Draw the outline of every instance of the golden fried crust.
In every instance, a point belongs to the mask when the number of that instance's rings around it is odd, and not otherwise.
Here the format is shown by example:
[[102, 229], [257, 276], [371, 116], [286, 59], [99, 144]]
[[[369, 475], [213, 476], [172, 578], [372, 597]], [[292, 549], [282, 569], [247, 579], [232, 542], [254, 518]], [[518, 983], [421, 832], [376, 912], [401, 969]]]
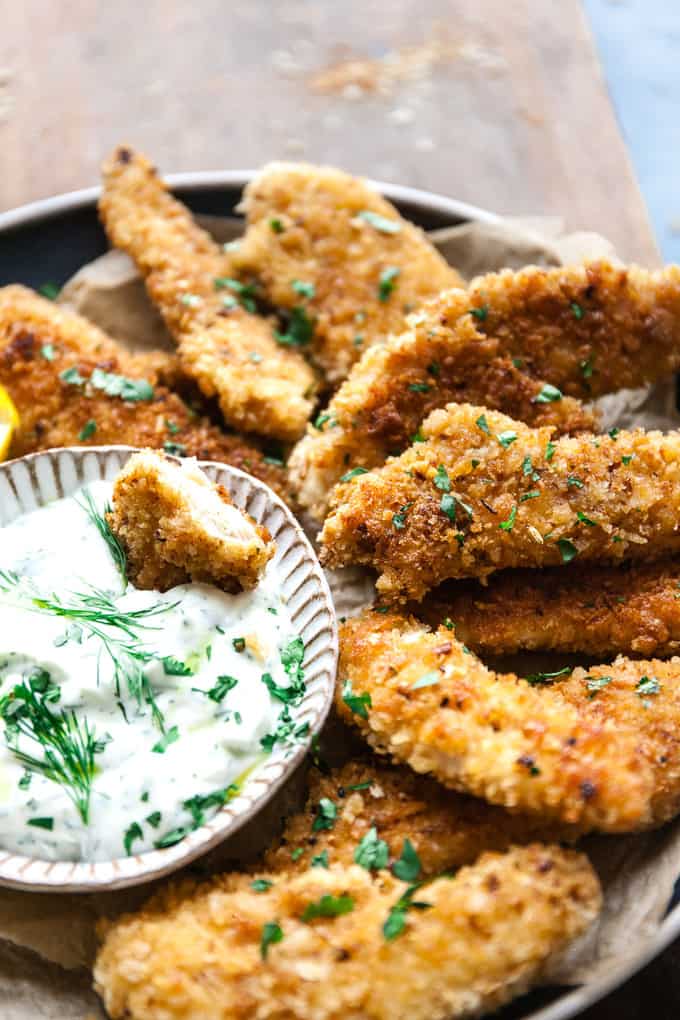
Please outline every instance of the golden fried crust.
[[484, 585], [474, 582], [449, 582], [427, 595], [417, 612], [434, 627], [446, 619], [454, 621], [456, 637], [481, 654], [505, 654], [528, 650], [582, 653], [605, 658], [619, 654], [670, 656], [680, 652], [680, 559], [650, 564], [625, 564], [618, 567], [573, 567], [566, 571], [561, 568], [501, 572]]
[[165, 591], [176, 585], [190, 581], [209, 583], [228, 591], [251, 588], [256, 585], [276, 548], [268, 531], [235, 506], [228, 492], [223, 486], [213, 484], [195, 463], [174, 464], [163, 455], [151, 450], [145, 450], [131, 457], [116, 479], [113, 492], [113, 510], [107, 517], [112, 530], [124, 548], [127, 560], [127, 575], [138, 588]]
[[626, 387], [636, 387], [673, 373], [680, 364], [680, 267], [672, 265], [652, 273], [636, 266], [620, 267], [603, 260], [583, 265], [544, 269], [534, 267], [485, 275], [473, 281], [468, 291], [469, 307], [484, 308], [486, 313], [477, 323], [481, 334], [497, 337], [502, 350], [512, 357], [520, 357], [530, 374], [545, 379], [572, 396], [589, 398]]
[[[602, 906], [598, 880], [583, 854], [534, 844], [502, 855], [489, 854], [451, 879], [442, 877], [423, 888], [415, 897], [429, 907], [407, 911], [404, 933], [388, 941], [381, 931], [386, 918], [407, 887], [383, 872], [374, 880], [362, 867], [313, 869], [294, 877], [276, 879], [270, 890], [255, 893], [246, 877], [223, 877], [197, 889], [170, 887], [137, 915], [127, 915], [110, 926], [94, 967], [95, 983], [112, 1018], [129, 1017], [133, 1020], [248, 1020], [433, 1020], [476, 1016], [498, 1006], [525, 990], [540, 974], [547, 960], [590, 926]], [[304, 910], [323, 896], [346, 897], [353, 909], [340, 916], [303, 922]], [[265, 924], [278, 923], [283, 939], [269, 946], [264, 960], [259, 946]]]
[[[233, 256], [234, 266], [243, 274], [256, 276], [273, 305], [287, 309], [302, 305], [315, 322], [312, 354], [332, 384], [341, 381], [364, 350], [403, 326], [404, 317], [424, 300], [445, 288], [462, 286], [461, 277], [448, 265], [418, 228], [401, 218], [394, 207], [360, 180], [335, 169], [301, 164], [273, 163], [263, 169], [246, 188], [242, 206], [247, 215], [248, 231]], [[291, 285], [296, 280], [313, 286], [312, 297], [301, 296]], [[398, 271], [381, 286], [381, 276]]]
[[322, 562], [328, 566], [367, 564], [379, 570], [378, 590], [389, 598], [420, 600], [428, 590], [448, 578], [481, 577], [503, 568], [561, 565], [575, 558], [615, 563], [629, 559], [649, 560], [680, 551], [678, 484], [680, 477], [680, 434], [636, 431], [596, 437], [585, 435], [551, 440], [552, 429], [533, 429], [504, 416], [472, 405], [452, 405], [432, 413], [421, 428], [425, 441], [415, 443], [400, 457], [335, 489], [333, 509], [322, 531]]
[[[20, 425], [13, 437], [10, 457], [61, 446], [116, 444], [158, 448], [169, 442], [188, 456], [229, 463], [260, 478], [285, 498], [290, 498], [284, 469], [265, 462], [261, 452], [238, 435], [226, 435], [202, 418], [195, 415], [177, 395], [155, 382], [161, 361], [149, 355], [130, 355], [87, 320], [17, 285], [0, 289], [0, 383], [6, 387], [20, 414]], [[129, 402], [87, 385], [69, 384], [60, 377], [71, 369], [87, 380], [95, 368], [136, 380], [145, 379], [153, 385], [153, 399]]]
[[214, 241], [194, 221], [187, 209], [173, 197], [148, 160], [126, 147], [119, 147], [103, 167], [104, 187], [99, 207], [102, 221], [112, 243], [133, 257], [144, 277], [150, 295], [178, 343], [181, 366], [207, 396], [217, 396], [226, 422], [240, 429], [291, 441], [300, 435], [313, 408], [314, 374], [300, 355], [277, 344], [270, 323], [239, 306], [231, 290], [218, 289], [214, 281], [230, 276], [228, 260]]
[[[389, 848], [390, 864], [400, 856], [407, 838], [420, 858], [422, 877], [429, 878], [474, 862], [486, 850], [507, 850], [512, 845], [533, 841], [573, 841], [579, 834], [575, 827], [551, 825], [540, 818], [511, 814], [502, 809], [443, 787], [432, 779], [418, 775], [411, 768], [392, 766], [368, 757], [352, 761], [326, 775], [317, 772], [312, 775], [305, 809], [288, 820], [280, 842], [270, 849], [256, 872], [304, 871], [325, 855], [328, 865], [352, 865], [358, 844], [373, 827]], [[331, 828], [314, 830], [313, 826], [322, 797], [331, 800], [337, 808], [337, 817]]]
[[[530, 375], [503, 352], [498, 339], [480, 334], [477, 321], [467, 313], [470, 303], [467, 293], [456, 289], [427, 303], [420, 314], [412, 316], [409, 330], [368, 351], [351, 372], [322, 415], [316, 419], [318, 427], [310, 425], [290, 458], [291, 479], [301, 503], [320, 519], [324, 514], [331, 488], [345, 472], [356, 467], [373, 468], [408, 447], [426, 415], [447, 403], [467, 401], [500, 411], [534, 426], [553, 425], [560, 434], [595, 429], [596, 416], [571, 396], [540, 403], [537, 399], [545, 391], [545, 382]], [[460, 316], [453, 327], [441, 324], [442, 317], [456, 307]]]
[[[344, 718], [357, 725], [374, 749], [412, 767], [418, 773], [430, 773], [445, 785], [515, 810], [603, 831], [628, 831], [653, 824], [654, 768], [639, 745], [638, 733], [622, 726], [619, 717], [604, 717], [569, 704], [556, 688], [537, 689], [517, 676], [492, 673], [444, 627], [433, 633], [415, 619], [392, 613], [369, 612], [343, 625], [336, 705]], [[363, 714], [354, 711], [351, 695], [370, 697]]]

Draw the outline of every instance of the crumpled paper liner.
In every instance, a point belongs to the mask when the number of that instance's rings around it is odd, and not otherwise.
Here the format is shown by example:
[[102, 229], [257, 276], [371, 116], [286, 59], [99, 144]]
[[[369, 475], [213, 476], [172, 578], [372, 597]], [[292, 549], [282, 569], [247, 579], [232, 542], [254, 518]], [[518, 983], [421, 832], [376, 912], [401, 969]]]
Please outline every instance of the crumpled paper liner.
[[[96, 943], [94, 928], [97, 917], [135, 908], [149, 896], [155, 883], [111, 893], [73, 895], [33, 894], [0, 889], [0, 1001], [3, 1020], [33, 1020], [37, 1017], [64, 1020], [87, 1020], [104, 1016], [90, 985], [88, 973]], [[629, 837], [598, 836], [582, 842], [597, 869], [605, 887], [605, 905], [597, 924], [549, 969], [545, 980], [558, 984], [580, 984], [595, 980], [641, 952], [665, 915], [680, 868], [680, 820], [657, 832]], [[615, 255], [609, 242], [595, 233], [564, 234], [560, 219], [535, 217], [489, 225], [472, 223], [433, 232], [431, 237], [449, 261], [467, 278], [504, 267], [519, 268], [529, 263], [550, 266]], [[173, 348], [162, 321], [149, 302], [142, 283], [131, 261], [120, 252], [110, 252], [81, 269], [65, 286], [59, 300], [93, 320], [130, 349]], [[251, 861], [277, 834], [282, 818], [301, 804], [304, 793], [304, 770], [299, 770], [277, 797], [239, 833], [190, 867], [193, 874], [203, 875]], [[598, 401], [603, 428], [637, 426], [666, 429], [679, 426], [673, 379], [651, 388], [612, 394]], [[370, 576], [359, 568], [328, 572], [339, 616], [353, 614], [373, 599], [374, 589]], [[331, 719], [323, 738], [331, 762], [341, 762], [352, 750], [355, 741]], [[239, 220], [205, 217], [201, 221], [221, 242], [237, 238], [243, 227]]]

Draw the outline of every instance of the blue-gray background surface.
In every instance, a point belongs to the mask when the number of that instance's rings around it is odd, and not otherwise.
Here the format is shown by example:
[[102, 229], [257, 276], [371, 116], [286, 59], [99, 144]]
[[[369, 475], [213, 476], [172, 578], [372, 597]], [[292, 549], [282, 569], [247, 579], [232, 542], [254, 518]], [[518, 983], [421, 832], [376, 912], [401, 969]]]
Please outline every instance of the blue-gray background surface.
[[680, 0], [584, 0], [611, 95], [651, 217], [659, 245], [665, 260], [680, 262], [680, 89]]

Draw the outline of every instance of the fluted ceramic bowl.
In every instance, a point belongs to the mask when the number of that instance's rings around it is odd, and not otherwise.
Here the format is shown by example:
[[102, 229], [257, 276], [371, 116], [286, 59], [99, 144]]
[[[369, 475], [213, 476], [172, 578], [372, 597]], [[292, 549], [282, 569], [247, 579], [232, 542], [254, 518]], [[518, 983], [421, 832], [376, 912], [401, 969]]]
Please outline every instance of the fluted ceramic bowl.
[[[35, 891], [90, 891], [124, 887], [157, 878], [184, 865], [228, 838], [260, 811], [301, 762], [314, 735], [321, 729], [332, 700], [338, 649], [336, 617], [329, 588], [314, 551], [292, 513], [275, 493], [259, 480], [223, 463], [199, 462], [208, 477], [226, 487], [237, 506], [248, 512], [259, 524], [266, 525], [277, 545], [274, 560], [282, 579], [282, 593], [286, 599], [296, 633], [302, 637], [305, 647], [304, 665], [307, 688], [296, 718], [309, 725], [308, 738], [296, 744], [295, 749], [275, 748], [245, 783], [241, 792], [227, 803], [213, 818], [174, 846], [108, 861], [87, 862], [47, 861], [0, 850], [0, 885]], [[133, 451], [127, 446], [52, 449], [0, 464], [0, 527], [7, 524], [20, 515], [74, 492], [84, 484], [101, 479], [113, 480]]]

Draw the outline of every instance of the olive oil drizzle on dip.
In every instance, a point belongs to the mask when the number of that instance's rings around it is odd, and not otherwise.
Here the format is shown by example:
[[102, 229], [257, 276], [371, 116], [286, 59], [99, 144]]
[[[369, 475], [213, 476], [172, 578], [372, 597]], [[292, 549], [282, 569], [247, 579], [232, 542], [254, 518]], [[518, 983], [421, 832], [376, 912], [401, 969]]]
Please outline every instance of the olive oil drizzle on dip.
[[164, 593], [136, 590], [125, 578], [125, 556], [103, 518], [113, 486], [97, 481], [72, 496], [21, 516], [0, 531], [0, 847], [47, 860], [106, 860], [175, 844], [214, 815], [276, 746], [293, 747], [308, 731], [295, 717], [305, 691], [302, 663], [304, 648], [280, 594], [276, 564], [271, 561], [256, 589], [233, 596], [206, 584], [184, 584]]

